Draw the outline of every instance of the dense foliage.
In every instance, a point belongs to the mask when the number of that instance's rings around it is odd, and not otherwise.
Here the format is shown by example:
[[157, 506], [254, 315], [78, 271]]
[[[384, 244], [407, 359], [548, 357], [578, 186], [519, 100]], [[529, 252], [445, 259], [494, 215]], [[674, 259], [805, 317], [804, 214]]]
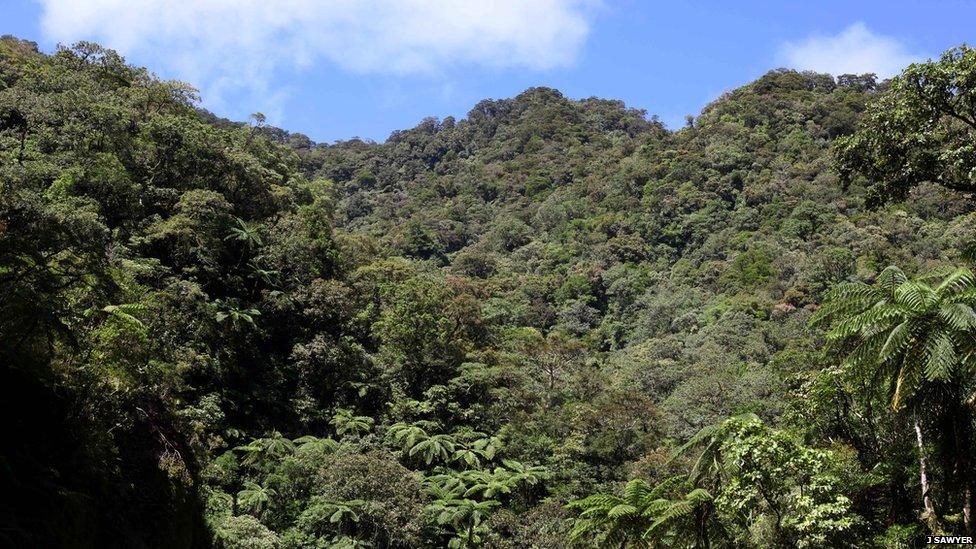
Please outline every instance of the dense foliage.
[[880, 84], [870, 75], [828, 75], [778, 70], [720, 97], [678, 132], [615, 100], [569, 100], [554, 90], [535, 87], [512, 99], [480, 102], [464, 120], [429, 119], [380, 143], [355, 140], [323, 145], [265, 124], [259, 113], [247, 124], [228, 122], [198, 109], [192, 87], [161, 80], [91, 43], [42, 55], [32, 43], [0, 38], [0, 390], [6, 411], [0, 469], [0, 543], [21, 546], [299, 547], [828, 546], [900, 546], [927, 532], [971, 532], [976, 277], [963, 265], [973, 251], [973, 98], [976, 57], [964, 47]]

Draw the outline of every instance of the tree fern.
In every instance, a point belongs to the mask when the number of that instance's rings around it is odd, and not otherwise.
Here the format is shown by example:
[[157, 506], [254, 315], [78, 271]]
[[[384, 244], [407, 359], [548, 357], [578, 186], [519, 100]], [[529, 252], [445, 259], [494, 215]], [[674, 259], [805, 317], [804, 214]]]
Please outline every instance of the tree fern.
[[418, 424], [395, 423], [389, 429], [386, 436], [388, 441], [398, 445], [404, 452], [408, 451], [418, 443], [429, 438], [427, 431]]
[[237, 501], [239, 506], [243, 509], [258, 516], [262, 515], [261, 514], [271, 501], [277, 495], [276, 491], [252, 481], [244, 481], [244, 487], [237, 495]]
[[269, 461], [275, 461], [295, 451], [295, 443], [284, 437], [277, 431], [273, 431], [270, 436], [253, 440], [248, 444], [236, 447], [235, 450], [244, 454], [243, 463], [246, 465], [259, 466]]
[[338, 410], [330, 420], [330, 424], [335, 428], [336, 432], [339, 436], [348, 436], [358, 437], [370, 431], [375, 420], [367, 416], [358, 416], [350, 409], [343, 408]]
[[128, 303], [130, 304], [108, 305], [101, 310], [109, 315], [119, 319], [128, 324], [141, 330], [145, 330], [146, 328], [143, 322], [134, 315], [145, 311], [145, 305], [138, 303]]
[[[895, 411], [910, 407], [918, 442], [920, 484], [926, 487], [925, 454], [922, 416], [933, 416], [933, 423], [967, 425], [972, 421], [971, 405], [968, 401], [975, 375], [976, 359], [976, 275], [968, 268], [938, 268], [911, 280], [895, 266], [882, 271], [874, 285], [844, 285], [829, 292], [821, 309], [811, 320], [812, 324], [831, 325], [826, 337], [837, 347], [846, 350], [843, 368], [887, 390]], [[927, 490], [923, 489], [924, 514], [932, 520], [930, 528], [937, 531], [938, 517]], [[959, 449], [972, 447], [969, 435], [958, 435], [949, 451], [957, 454], [957, 462], [965, 462], [958, 455]], [[947, 395], [960, 395], [957, 401], [945, 401]]]
[[336, 452], [339, 448], [341, 444], [330, 438], [321, 438], [309, 435], [293, 440], [296, 445], [296, 450], [303, 453], [308, 453], [331, 454]]
[[910, 281], [900, 269], [889, 267], [882, 272], [873, 286], [857, 283], [840, 285], [827, 293], [824, 304], [811, 320], [814, 325], [831, 325], [826, 337], [834, 342], [854, 344], [843, 361], [846, 368], [867, 374], [868, 378], [887, 386], [893, 407], [899, 408], [920, 392], [926, 383], [950, 381], [959, 371], [972, 369], [973, 330], [976, 326], [976, 275], [968, 268], [940, 268]]
[[[570, 534], [570, 539], [579, 544], [588, 543], [606, 547], [624, 545], [646, 546], [657, 543], [665, 543], [667, 537], [682, 536], [691, 540], [698, 540], [700, 524], [694, 520], [682, 521], [691, 514], [709, 512], [713, 497], [705, 490], [697, 487], [685, 494], [681, 490], [690, 486], [688, 476], [674, 476], [653, 487], [641, 479], [634, 479], [628, 482], [620, 495], [600, 493], [569, 503], [567, 508], [580, 510], [580, 514]], [[673, 500], [668, 496], [676, 492], [679, 496]]]

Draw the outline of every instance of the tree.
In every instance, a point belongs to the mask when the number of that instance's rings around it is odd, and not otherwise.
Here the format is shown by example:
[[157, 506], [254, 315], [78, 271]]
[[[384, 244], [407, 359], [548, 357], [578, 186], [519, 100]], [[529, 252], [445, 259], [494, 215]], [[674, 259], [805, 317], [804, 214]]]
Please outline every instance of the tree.
[[391, 426], [387, 434], [387, 440], [401, 446], [403, 452], [410, 457], [419, 455], [428, 466], [437, 460], [443, 463], [449, 463], [454, 459], [456, 452], [456, 440], [450, 435], [441, 433], [431, 435], [419, 424], [410, 424], [398, 423]]
[[653, 487], [641, 479], [632, 479], [626, 484], [622, 495], [599, 493], [569, 503], [567, 507], [581, 511], [569, 538], [576, 542], [591, 541], [601, 547], [649, 547], [648, 534], [657, 521], [656, 511], [662, 510], [660, 503], [665, 495], [672, 487], [676, 479], [672, 479]]
[[367, 416], [358, 416], [350, 409], [343, 408], [338, 410], [330, 422], [336, 430], [336, 433], [341, 436], [350, 435], [357, 438], [366, 433], [373, 427], [374, 420]]
[[581, 510], [572, 538], [578, 541], [590, 540], [602, 546], [680, 546], [709, 547], [717, 541], [734, 546], [764, 547], [769, 546], [800, 547], [836, 545], [859, 520], [851, 511], [851, 501], [841, 491], [841, 479], [834, 468], [832, 452], [805, 447], [792, 434], [769, 428], [755, 415], [742, 415], [705, 429], [680, 449], [676, 456], [693, 448], [702, 448], [699, 457], [687, 475], [674, 476], [653, 487], [641, 479], [633, 479], [626, 486], [623, 495], [597, 494], [570, 503], [568, 507]]
[[470, 470], [462, 472], [460, 476], [467, 488], [463, 493], [464, 497], [480, 494], [482, 499], [489, 499], [512, 493], [512, 491], [521, 485], [535, 485], [544, 479], [549, 477], [549, 471], [543, 466], [529, 466], [513, 460], [506, 459], [502, 461], [504, 467], [496, 467], [492, 470]]
[[976, 50], [963, 46], [946, 51], [939, 60], [913, 64], [891, 80], [887, 88], [872, 102], [853, 135], [838, 140], [836, 147], [839, 171], [843, 180], [849, 184], [858, 176], [864, 176], [873, 184], [871, 197], [875, 203], [904, 199], [913, 186], [928, 180], [953, 190], [970, 194], [976, 191], [976, 67]]
[[[351, 449], [318, 459], [313, 468], [312, 500], [350, 506], [358, 520], [354, 520], [347, 510], [341, 522], [341, 533], [367, 543], [368, 547], [412, 547], [420, 545], [427, 522], [423, 509], [428, 500], [420, 484], [418, 474], [405, 468], [387, 451], [357, 451]], [[320, 533], [336, 532], [337, 524], [330, 521], [338, 507], [328, 515], [323, 507], [317, 519], [310, 522]]]
[[[775, 71], [710, 103], [688, 128], [670, 133], [657, 120], [618, 101], [567, 98], [547, 88], [479, 104], [463, 122], [428, 120], [379, 144], [357, 139], [326, 145], [272, 126], [260, 114], [248, 125], [220, 119], [196, 107], [195, 93], [185, 84], [164, 82], [91, 43], [46, 56], [30, 44], [0, 37], [0, 407], [5, 412], [0, 467], [0, 540], [16, 546], [201, 546], [263, 547], [564, 546], [574, 519], [564, 500], [599, 491], [627, 501], [621, 479], [641, 478], [656, 495], [637, 516], [616, 504], [604, 511], [642, 523], [624, 544], [660, 546], [839, 546], [855, 522], [869, 536], [895, 541], [915, 536], [916, 440], [920, 434], [931, 501], [948, 527], [961, 529], [963, 496], [956, 469], [967, 466], [953, 430], [971, 426], [946, 410], [966, 399], [935, 396], [919, 409], [918, 433], [884, 406], [892, 398], [866, 372], [833, 376], [817, 330], [806, 324], [824, 290], [895, 259], [922, 265], [953, 253], [976, 225], [971, 204], [927, 182], [903, 208], [864, 212], [860, 193], [844, 194], [826, 168], [831, 140], [853, 132], [870, 96], [882, 97], [872, 77]], [[745, 415], [702, 432], [676, 461], [664, 454], [710, 423], [751, 410], [778, 426]], [[579, 539], [590, 545], [615, 527], [609, 520]], [[59, 521], [53, 510], [78, 510], [79, 521]]]
[[443, 259], [444, 251], [444, 246], [439, 240], [436, 234], [421, 221], [417, 220], [411, 220], [405, 226], [402, 231], [403, 242], [402, 247], [405, 255], [422, 259], [435, 259], [439, 261]]
[[263, 226], [256, 224], [251, 224], [238, 217], [234, 217], [234, 224], [229, 229], [229, 233], [223, 239], [237, 242], [243, 247], [245, 251], [250, 252], [262, 246], [263, 242], [261, 236], [263, 230]]
[[294, 440], [297, 452], [312, 454], [331, 454], [336, 452], [340, 447], [338, 442], [330, 438], [321, 438], [309, 435], [307, 435]]
[[554, 331], [544, 337], [541, 333], [533, 329], [527, 329], [518, 345], [519, 352], [524, 355], [532, 366], [531, 374], [538, 379], [543, 388], [546, 408], [551, 408], [555, 402], [560, 389], [572, 375], [574, 368], [578, 368], [585, 356], [584, 346], [577, 340], [569, 337], [562, 332]]
[[260, 518], [261, 514], [270, 503], [273, 498], [277, 496], [277, 492], [273, 489], [261, 485], [253, 481], [245, 481], [244, 488], [237, 495], [237, 503], [239, 507]]
[[470, 295], [456, 291], [442, 280], [431, 276], [418, 276], [391, 287], [390, 303], [385, 306], [378, 321], [373, 324], [373, 332], [381, 342], [380, 353], [386, 363], [390, 375], [400, 383], [410, 396], [419, 397], [429, 386], [446, 383], [453, 376], [480, 330], [481, 321], [479, 305]]
[[453, 533], [447, 546], [452, 549], [458, 549], [464, 547], [473, 547], [481, 545], [485, 530], [482, 522], [489, 512], [500, 505], [499, 501], [491, 500], [478, 501], [462, 497], [457, 491], [447, 491], [445, 492], [435, 492], [436, 499], [425, 509], [436, 517], [437, 524], [452, 527]]
[[335, 501], [317, 496], [312, 498], [308, 506], [298, 519], [297, 523], [300, 529], [304, 531], [321, 535], [332, 529], [339, 531], [348, 531], [348, 526], [359, 522], [361, 509], [367, 502], [359, 499], [343, 501]]
[[831, 451], [807, 447], [791, 433], [770, 428], [757, 418], [739, 417], [725, 421], [718, 432], [721, 441], [715, 486], [715, 512], [722, 525], [721, 529], [735, 545], [798, 547], [827, 547], [841, 544], [860, 519], [852, 510], [852, 500], [842, 491], [845, 487]]
[[278, 549], [281, 545], [280, 537], [274, 532], [270, 530], [254, 517], [247, 515], [229, 517], [219, 524], [216, 533], [217, 539], [222, 542], [224, 547], [231, 547], [243, 549]]
[[235, 328], [246, 327], [256, 328], [255, 318], [261, 315], [260, 311], [252, 307], [247, 309], [241, 304], [239, 300], [219, 300], [214, 303], [217, 310], [214, 316], [215, 320], [219, 323], [224, 323]]
[[270, 436], [253, 440], [248, 444], [236, 447], [235, 450], [244, 453], [243, 464], [253, 466], [262, 466], [279, 460], [287, 455], [292, 454], [295, 450], [295, 443], [287, 438], [277, 431], [273, 431]]
[[658, 499], [654, 505], [654, 519], [644, 536], [662, 546], [676, 546], [684, 540], [693, 540], [695, 545], [707, 549], [711, 546], [717, 534], [723, 534], [714, 516], [715, 512], [713, 496], [704, 488], [691, 488], [687, 491], [678, 491], [676, 497]]
[[945, 471], [945, 492], [960, 491], [961, 506], [967, 530], [971, 529], [973, 425], [971, 403], [976, 375], [976, 278], [968, 268], [934, 270], [919, 278], [909, 280], [899, 268], [893, 266], [883, 270], [874, 286], [858, 282], [838, 285], [829, 291], [821, 308], [810, 321], [815, 324], [830, 324], [829, 339], [840, 344], [847, 354], [842, 367], [858, 372], [884, 389], [896, 411], [906, 410], [911, 416], [917, 443], [924, 520], [934, 533], [941, 528], [929, 477], [924, 428], [928, 422], [938, 426], [950, 426], [947, 439], [936, 439], [939, 445], [953, 454], [952, 471]]
[[451, 457], [455, 450], [454, 438], [449, 435], [445, 434], [435, 434], [419, 442], [409, 450], [408, 455], [413, 456], [418, 454], [422, 456], [426, 464], [429, 465], [436, 459], [445, 463], [450, 461]]
[[497, 436], [488, 436], [484, 433], [475, 431], [464, 430], [454, 433], [455, 450], [452, 461], [474, 469], [481, 468], [482, 460], [489, 461], [493, 460], [496, 454], [502, 447], [502, 443]]

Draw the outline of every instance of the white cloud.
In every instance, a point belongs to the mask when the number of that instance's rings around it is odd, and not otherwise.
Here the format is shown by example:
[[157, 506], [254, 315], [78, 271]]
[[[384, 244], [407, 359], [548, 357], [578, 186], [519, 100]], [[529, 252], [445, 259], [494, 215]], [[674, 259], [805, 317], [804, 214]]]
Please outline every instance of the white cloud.
[[282, 92], [269, 89], [277, 70], [309, 67], [322, 59], [354, 73], [391, 74], [437, 73], [457, 64], [497, 68], [516, 67], [543, 70], [572, 64], [588, 34], [594, 0], [75, 0], [37, 0], [43, 5], [42, 28], [48, 39], [68, 43], [83, 39], [93, 40], [153, 66], [164, 73], [200, 85], [209, 103], [219, 102], [224, 95], [244, 91], [257, 98]]
[[907, 47], [896, 39], [874, 33], [864, 24], [859, 22], [851, 25], [836, 35], [816, 35], [799, 42], [786, 43], [780, 49], [778, 61], [789, 67], [799, 69], [830, 73], [836, 75], [848, 73], [858, 74], [865, 73], [874, 73], [883, 78], [894, 76], [909, 64], [921, 60], [923, 56], [910, 52]]

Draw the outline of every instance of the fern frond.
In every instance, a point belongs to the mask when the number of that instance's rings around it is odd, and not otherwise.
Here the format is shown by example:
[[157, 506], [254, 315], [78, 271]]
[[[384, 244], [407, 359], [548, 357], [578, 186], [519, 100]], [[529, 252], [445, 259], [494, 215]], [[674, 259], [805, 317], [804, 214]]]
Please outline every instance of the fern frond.
[[627, 483], [624, 491], [625, 499], [630, 502], [637, 503], [645, 500], [652, 492], [652, 488], [644, 481], [640, 479], [633, 479]]
[[695, 488], [684, 498], [691, 502], [698, 503], [702, 503], [710, 501], [714, 499], [712, 495], [706, 490], [702, 488]]
[[145, 305], [138, 303], [129, 303], [131, 304], [109, 305], [104, 307], [102, 311], [123, 321], [131, 325], [144, 329], [145, 327], [144, 323], [133, 315], [145, 310]]
[[976, 327], [976, 311], [971, 307], [964, 303], [951, 303], [941, 307], [939, 311], [939, 318], [954, 329], [961, 331], [966, 331]]
[[878, 291], [873, 287], [862, 282], [847, 282], [838, 284], [825, 293], [825, 301], [835, 301], [855, 299], [878, 299]]
[[591, 521], [584, 519], [578, 519], [569, 534], [569, 539], [572, 541], [580, 541], [585, 536], [596, 530], [596, 525]]
[[569, 502], [565, 507], [576, 509], [601, 509], [608, 510], [623, 501], [616, 495], [598, 493], [586, 497], [582, 499]]
[[882, 304], [843, 320], [828, 332], [827, 337], [831, 339], [841, 339], [852, 336], [866, 330], [874, 333], [896, 321], [904, 315], [905, 311], [903, 307], [892, 304]]
[[894, 293], [896, 302], [907, 306], [914, 311], [924, 311], [939, 301], [935, 291], [929, 285], [916, 281], [911, 281], [898, 286]]
[[902, 322], [890, 331], [881, 349], [878, 351], [877, 358], [879, 362], [884, 362], [892, 359], [902, 352], [909, 342], [912, 336], [911, 321], [906, 320]]
[[898, 287], [908, 281], [907, 277], [901, 269], [893, 265], [883, 270], [878, 277], [877, 281], [879, 288], [883, 289], [886, 293], [891, 293]]
[[873, 337], [858, 344], [855, 348], [845, 359], [842, 364], [846, 369], [859, 369], [865, 366], [872, 366], [878, 362], [878, 352], [883, 345], [885, 340], [882, 333], [877, 336]]
[[927, 281], [930, 280], [944, 280], [955, 272], [958, 268], [948, 265], [942, 265], [934, 268], [918, 276], [917, 275], [917, 280]]
[[662, 527], [671, 523], [677, 519], [685, 517], [691, 514], [694, 510], [694, 506], [687, 500], [676, 501], [664, 511], [659, 518], [652, 523], [645, 533], [646, 536]]
[[721, 424], [714, 424], [702, 428], [698, 433], [693, 436], [684, 444], [676, 450], [669, 461], [669, 463], [679, 456], [682, 455], [691, 448], [699, 445], [708, 439], [712, 438], [720, 430]]
[[648, 495], [648, 499], [655, 499], [660, 498], [665, 494], [669, 492], [677, 485], [688, 480], [685, 475], [676, 475], [666, 479], [655, 486]]
[[625, 504], [619, 504], [615, 506], [607, 512], [608, 518], [615, 518], [628, 517], [633, 515], [637, 513], [637, 509], [634, 505], [623, 503]]
[[925, 372], [926, 378], [931, 381], [948, 379], [951, 373], [953, 367], [957, 362], [957, 355], [951, 339], [947, 334], [941, 332], [931, 334], [927, 339], [924, 346], [926, 355]]
[[957, 293], [967, 289], [971, 289], [976, 278], [976, 275], [968, 268], [962, 267], [957, 269], [947, 276], [944, 279], [934, 290], [940, 295], [945, 295]]
[[809, 323], [812, 326], [820, 326], [828, 324], [832, 322], [838, 317], [862, 312], [878, 301], [873, 299], [844, 299], [832, 301], [824, 301], [810, 318]]
[[968, 304], [976, 303], [976, 289], [969, 289], [952, 294], [945, 297], [943, 302], [950, 303], [970, 303]]

